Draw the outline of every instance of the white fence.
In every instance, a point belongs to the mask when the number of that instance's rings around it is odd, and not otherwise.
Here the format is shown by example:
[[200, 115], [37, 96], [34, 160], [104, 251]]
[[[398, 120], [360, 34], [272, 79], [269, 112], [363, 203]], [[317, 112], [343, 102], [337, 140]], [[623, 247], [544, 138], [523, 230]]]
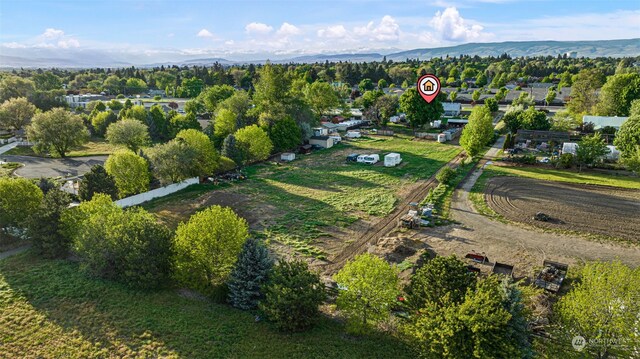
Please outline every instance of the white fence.
[[163, 197], [170, 194], [174, 193], [187, 187], [191, 185], [199, 183], [199, 177], [194, 177], [181, 182], [172, 184], [164, 187], [159, 188], [143, 193], [128, 197], [115, 201], [116, 204], [121, 207], [128, 207], [140, 204], [151, 200], [156, 198]]

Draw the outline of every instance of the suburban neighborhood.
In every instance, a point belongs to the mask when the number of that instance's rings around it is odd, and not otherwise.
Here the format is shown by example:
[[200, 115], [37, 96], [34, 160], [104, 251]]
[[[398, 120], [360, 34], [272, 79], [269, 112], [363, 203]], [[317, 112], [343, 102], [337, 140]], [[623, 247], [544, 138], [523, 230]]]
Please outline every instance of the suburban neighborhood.
[[[634, 358], [640, 356], [640, 20], [637, 4], [624, 2], [607, 6], [628, 15], [612, 28], [637, 19], [629, 40], [616, 36], [547, 39], [544, 31], [519, 39], [486, 21], [482, 26], [461, 17], [475, 14], [466, 6], [438, 8], [416, 30], [407, 13], [381, 1], [382, 21], [351, 26], [349, 20], [331, 25], [247, 22], [240, 35], [204, 27], [195, 36], [205, 47], [147, 47], [154, 39], [127, 47], [118, 50], [119, 34], [104, 35], [110, 45], [83, 46], [90, 31], [104, 21], [97, 18], [65, 32], [54, 27], [54, 16], [75, 3], [68, 1], [36, 5], [39, 35], [21, 39], [14, 16], [30, 13], [30, 2], [2, 4], [0, 22], [0, 358], [319, 358]], [[155, 2], [143, 0], [133, 10], [141, 20], [166, 14]], [[300, 5], [274, 2], [271, 9], [257, 3], [247, 14], [288, 13]], [[165, 43], [176, 41], [180, 13], [193, 24], [196, 14], [176, 12]], [[331, 4], [347, 12], [371, 10], [372, 3]], [[528, 6], [512, 3], [482, 3], [476, 9], [515, 9]], [[182, 6], [205, 13], [204, 3], [188, 1]], [[221, 13], [243, 22], [223, 1]], [[96, 4], [96, 9], [110, 10], [114, 4]], [[550, 16], [547, 10], [535, 8], [536, 16]], [[584, 6], [605, 11], [600, 3]], [[570, 11], [564, 2], [555, 11]], [[382, 50], [357, 50], [376, 45]]]

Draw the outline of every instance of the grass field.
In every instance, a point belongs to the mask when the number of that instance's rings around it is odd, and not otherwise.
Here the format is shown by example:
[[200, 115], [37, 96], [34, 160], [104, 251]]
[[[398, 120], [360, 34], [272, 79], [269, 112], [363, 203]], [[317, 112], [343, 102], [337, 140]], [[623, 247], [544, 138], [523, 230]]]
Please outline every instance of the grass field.
[[534, 167], [495, 166], [491, 166], [482, 174], [485, 176], [510, 175], [544, 180], [582, 184], [599, 185], [616, 187], [634, 189], [640, 189], [640, 177], [618, 176], [589, 172], [581, 172], [558, 170], [550, 168]]
[[403, 343], [388, 335], [380, 334], [357, 338], [346, 336], [342, 325], [324, 317], [309, 333], [281, 334], [269, 323], [254, 321], [254, 313], [237, 310], [226, 305], [210, 303], [194, 297], [180, 295], [178, 291], [171, 289], [149, 292], [134, 291], [113, 283], [89, 278], [79, 272], [77, 264], [60, 260], [42, 260], [28, 252], [0, 261], [0, 358], [100, 358], [107, 357], [130, 358], [386, 358], [408, 358], [413, 356]]
[[[234, 209], [247, 218], [262, 222], [262, 229], [257, 235], [293, 247], [297, 252], [323, 259], [324, 255], [314, 244], [315, 239], [330, 235], [326, 232], [347, 227], [359, 219], [384, 216], [395, 209], [398, 193], [403, 187], [423, 178], [429, 178], [461, 151], [459, 147], [432, 142], [416, 141], [400, 138], [364, 138], [346, 145], [340, 145], [308, 155], [301, 155], [296, 161], [286, 164], [263, 163], [246, 168], [249, 179], [203, 195], [206, 188], [201, 187], [146, 204], [145, 208], [156, 213], [170, 225], [175, 226], [180, 220], [184, 220], [198, 208], [186, 207], [195, 202], [207, 204], [219, 204], [219, 198], [232, 196], [246, 198], [242, 205]], [[378, 153], [382, 155], [391, 152], [400, 152], [404, 162], [399, 167], [387, 168], [380, 163], [374, 166], [345, 162], [346, 154], [353, 153]]]
[[[119, 147], [109, 144], [106, 140], [98, 138], [93, 138], [83, 145], [69, 151], [66, 155], [68, 157], [81, 157], [101, 155], [108, 155], [114, 152]], [[5, 153], [8, 155], [18, 155], [27, 156], [44, 157], [44, 154], [38, 154], [33, 151], [32, 147], [16, 147]]]
[[12, 162], [7, 162], [9, 163], [4, 163], [0, 165], [0, 177], [10, 176], [15, 170], [22, 166], [20, 163]]

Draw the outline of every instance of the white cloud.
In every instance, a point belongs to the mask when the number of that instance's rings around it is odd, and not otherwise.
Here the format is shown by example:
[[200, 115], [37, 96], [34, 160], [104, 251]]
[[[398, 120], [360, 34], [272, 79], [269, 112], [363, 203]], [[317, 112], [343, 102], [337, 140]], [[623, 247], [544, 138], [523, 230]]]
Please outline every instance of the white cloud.
[[392, 41], [398, 41], [400, 34], [400, 26], [393, 17], [386, 14], [378, 25], [375, 25], [373, 21], [369, 22], [366, 26], [353, 28], [356, 35], [366, 37], [372, 40], [381, 42]]
[[290, 36], [297, 35], [301, 33], [301, 30], [297, 27], [293, 25], [286, 22], [284, 22], [281, 26], [279, 30], [277, 31], [277, 35], [282, 36]]
[[16, 42], [11, 42], [7, 43], [2, 43], [2, 46], [7, 48], [16, 49], [26, 48], [27, 46], [24, 44], [23, 44]]
[[223, 44], [228, 45], [234, 45], [235, 43], [235, 41], [233, 40], [228, 40]]
[[253, 22], [245, 26], [245, 31], [249, 34], [260, 34], [262, 35], [270, 33], [273, 29], [273, 27], [263, 23], [262, 23]]
[[80, 44], [78, 40], [71, 38], [70, 38], [66, 40], [60, 40], [57, 42], [57, 46], [60, 48], [68, 49], [69, 48], [76, 48], [80, 47]]
[[438, 11], [432, 19], [431, 18], [430, 24], [437, 32], [441, 38], [447, 41], [472, 41], [481, 39], [483, 35], [482, 30], [484, 29], [483, 26], [476, 24], [471, 24], [460, 16], [460, 15], [456, 7], [450, 7], [442, 11]]
[[342, 25], [336, 25], [334, 26], [329, 26], [325, 28], [323, 28], [317, 31], [317, 36], [323, 38], [336, 39], [343, 38], [347, 36], [347, 32], [346, 28]]
[[199, 37], [208, 38], [212, 38], [214, 37], [213, 33], [212, 33], [208, 30], [203, 28], [198, 32], [196, 36]]
[[64, 31], [62, 30], [51, 28], [47, 28], [43, 34], [41, 36], [46, 39], [57, 39], [64, 36]]

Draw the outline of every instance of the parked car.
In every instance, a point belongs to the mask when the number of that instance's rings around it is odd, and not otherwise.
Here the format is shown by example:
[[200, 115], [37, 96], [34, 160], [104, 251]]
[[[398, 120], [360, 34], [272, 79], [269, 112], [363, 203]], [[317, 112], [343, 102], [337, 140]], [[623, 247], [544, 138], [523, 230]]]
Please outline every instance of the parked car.
[[359, 154], [353, 153], [354, 154], [349, 154], [346, 159], [347, 162], [358, 162], [358, 160]]
[[551, 161], [549, 157], [544, 157], [538, 161], [541, 163], [550, 163], [550, 161]]

